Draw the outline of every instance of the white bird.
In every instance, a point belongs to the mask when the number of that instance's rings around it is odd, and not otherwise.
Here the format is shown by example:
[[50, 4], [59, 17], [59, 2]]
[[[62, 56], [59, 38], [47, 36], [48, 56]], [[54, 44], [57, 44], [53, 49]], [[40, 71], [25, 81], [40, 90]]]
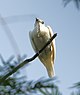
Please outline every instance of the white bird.
[[[35, 52], [38, 52], [47, 42], [53, 35], [53, 32], [50, 26], [45, 26], [44, 21], [40, 19], [36, 18], [36, 19], [33, 31], [30, 31], [29, 34], [31, 43], [33, 48]], [[47, 46], [38, 57], [42, 63], [43, 63], [47, 70], [49, 77], [51, 77], [51, 78], [55, 75], [54, 64], [56, 50], [55, 45], [55, 39], [50, 43], [51, 44]]]

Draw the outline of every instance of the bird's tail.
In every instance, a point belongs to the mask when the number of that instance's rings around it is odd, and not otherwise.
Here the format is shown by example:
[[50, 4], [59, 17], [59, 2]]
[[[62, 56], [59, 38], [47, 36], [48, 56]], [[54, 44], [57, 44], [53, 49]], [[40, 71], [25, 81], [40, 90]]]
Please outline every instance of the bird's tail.
[[46, 68], [48, 73], [48, 75], [51, 79], [52, 78], [56, 75], [55, 74], [54, 66]]

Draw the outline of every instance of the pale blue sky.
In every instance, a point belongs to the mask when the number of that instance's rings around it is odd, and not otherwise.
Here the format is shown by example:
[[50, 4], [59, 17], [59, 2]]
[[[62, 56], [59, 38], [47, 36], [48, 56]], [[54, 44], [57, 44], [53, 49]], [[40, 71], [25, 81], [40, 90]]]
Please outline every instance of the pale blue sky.
[[[57, 52], [55, 64], [55, 71], [56, 75], [60, 81], [60, 83], [58, 83], [60, 87], [61, 92], [65, 95], [68, 95], [69, 93], [69, 89], [66, 89], [71, 86], [72, 86], [73, 83], [80, 81], [80, 42], [80, 11], [77, 10], [72, 2], [65, 8], [64, 9], [62, 0], [22, 0], [0, 0], [0, 14], [7, 22], [7, 24], [9, 27], [14, 36], [19, 48], [21, 55], [26, 54], [27, 54], [27, 58], [31, 57], [34, 53], [34, 52], [31, 46], [29, 38], [29, 31], [33, 29], [33, 26], [35, 21], [35, 17], [38, 17], [44, 20], [46, 24], [46, 25], [50, 25], [52, 27], [53, 31], [58, 33], [58, 35], [56, 39], [56, 44]], [[22, 72], [25, 74], [23, 75], [27, 75], [28, 79], [34, 79], [36, 80], [41, 77], [48, 77], [45, 69], [41, 62], [37, 59], [34, 60], [31, 65], [30, 65], [26, 68], [22, 69]], [[13, 56], [14, 52], [9, 41], [1, 24], [0, 22], [0, 53], [5, 59], [6, 61], [12, 54]], [[9, 16], [15, 16], [17, 15], [27, 15], [20, 21], [16, 22], [10, 19], [9, 19]]]

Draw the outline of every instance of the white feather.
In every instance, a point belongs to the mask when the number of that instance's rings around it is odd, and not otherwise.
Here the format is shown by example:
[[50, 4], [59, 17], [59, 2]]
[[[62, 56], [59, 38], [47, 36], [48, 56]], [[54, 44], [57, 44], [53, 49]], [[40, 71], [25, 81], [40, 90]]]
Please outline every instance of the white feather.
[[[35, 52], [39, 51], [47, 42], [53, 35], [53, 34], [52, 30], [50, 26], [45, 27], [47, 26], [45, 26], [43, 21], [39, 19], [36, 19], [34, 28], [32, 32], [29, 32], [30, 40], [33, 48]], [[49, 77], [53, 77], [55, 74], [54, 66], [55, 52], [56, 54], [55, 40], [53, 40], [50, 45], [48, 45], [44, 51], [38, 56], [41, 62], [43, 63], [47, 70]]]

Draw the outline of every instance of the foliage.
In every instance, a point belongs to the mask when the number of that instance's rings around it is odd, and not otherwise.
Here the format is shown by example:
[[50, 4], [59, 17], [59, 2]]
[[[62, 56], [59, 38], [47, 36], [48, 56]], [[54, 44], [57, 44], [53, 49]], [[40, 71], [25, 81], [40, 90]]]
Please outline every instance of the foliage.
[[73, 1], [76, 6], [77, 9], [80, 9], [80, 0], [67, 0], [63, 0], [64, 4], [64, 7], [69, 3], [72, 1]]
[[[0, 95], [34, 95], [32, 94], [36, 95], [34, 94], [38, 95], [40, 92], [40, 95], [62, 95], [59, 91], [59, 89], [54, 82], [56, 79], [56, 78], [49, 79], [41, 78], [36, 81], [30, 80], [31, 81], [27, 81], [26, 77], [21, 75], [20, 71], [18, 71], [11, 76], [12, 77], [7, 78], [4, 82], [0, 83]], [[21, 60], [15, 61], [13, 56], [12, 56], [7, 60], [9, 61], [5, 61], [1, 55], [0, 54], [0, 58], [2, 63], [1, 64], [3, 65], [0, 65], [0, 80], [3, 76], [4, 78], [4, 75], [11, 71], [15, 66], [15, 65], [19, 64], [20, 61], [24, 59], [24, 58], [19, 59]]]
[[69, 87], [75, 90], [76, 91], [72, 91], [71, 95], [80, 95], [80, 82], [76, 82], [78, 83], [73, 83], [75, 84], [71, 87]]
[[[55, 82], [56, 82], [56, 78], [49, 79], [41, 78], [37, 80], [36, 81], [32, 80], [27, 81], [26, 77], [21, 75], [20, 71], [18, 71], [15, 73], [10, 77], [5, 80], [5, 82], [0, 83], [0, 95], [62, 95], [59, 90], [59, 89]], [[6, 74], [12, 70], [15, 66], [16, 65], [20, 63], [20, 61], [24, 59], [24, 57], [20, 58], [20, 60], [16, 61], [14, 60], [14, 56], [11, 56], [6, 62], [0, 54], [1, 64], [3, 65], [0, 65], [0, 79]], [[80, 95], [80, 82], [75, 83], [72, 87], [69, 88], [73, 89], [73, 90], [71, 94], [72, 95]]]

